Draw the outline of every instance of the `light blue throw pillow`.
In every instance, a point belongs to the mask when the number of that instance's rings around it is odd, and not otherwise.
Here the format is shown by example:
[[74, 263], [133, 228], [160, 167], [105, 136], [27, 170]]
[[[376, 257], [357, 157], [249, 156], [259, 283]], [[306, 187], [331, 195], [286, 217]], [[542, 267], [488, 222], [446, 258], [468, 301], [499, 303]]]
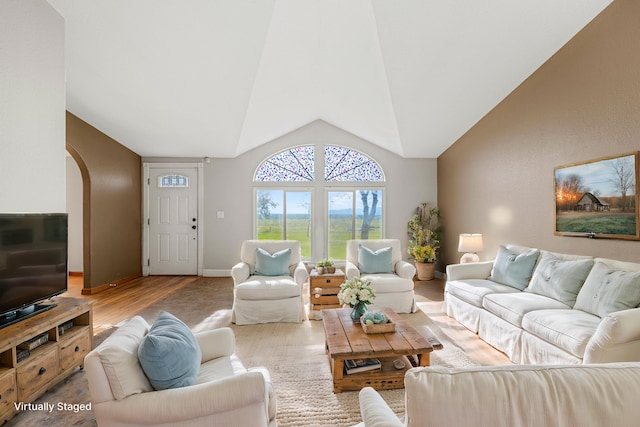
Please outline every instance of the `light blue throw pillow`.
[[571, 307], [575, 304], [578, 293], [583, 285], [594, 263], [593, 259], [574, 259], [568, 260], [560, 258], [549, 252], [542, 252], [541, 256], [530, 283], [525, 291], [543, 295], [561, 302]]
[[640, 303], [640, 272], [634, 271], [627, 271], [612, 269], [602, 262], [597, 262], [589, 274], [577, 297], [574, 308], [602, 317], [610, 313], [618, 311], [637, 307]]
[[275, 276], [290, 275], [289, 268], [291, 253], [291, 249], [289, 248], [271, 254], [267, 251], [261, 248], [256, 248], [256, 262], [255, 273], [256, 275], [271, 276]]
[[532, 276], [535, 265], [539, 255], [538, 249], [531, 249], [521, 253], [516, 253], [508, 249], [504, 246], [500, 246], [494, 264], [490, 280], [522, 290], [528, 286]]
[[358, 252], [358, 267], [361, 273], [366, 273], [370, 274], [379, 273], [393, 273], [392, 260], [392, 248], [390, 247], [382, 248], [374, 251], [362, 245], [359, 245]]
[[142, 340], [138, 349], [138, 359], [143, 370], [155, 390], [160, 390], [190, 386], [195, 384], [201, 362], [202, 354], [197, 340], [187, 325], [168, 312], [161, 312], [147, 334]]

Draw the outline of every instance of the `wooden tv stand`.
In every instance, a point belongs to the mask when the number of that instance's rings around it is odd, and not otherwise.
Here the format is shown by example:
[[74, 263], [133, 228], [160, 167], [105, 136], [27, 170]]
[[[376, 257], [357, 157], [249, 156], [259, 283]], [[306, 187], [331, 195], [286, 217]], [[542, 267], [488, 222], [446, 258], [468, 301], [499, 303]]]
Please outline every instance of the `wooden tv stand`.
[[[58, 297], [54, 299], [56, 307], [0, 329], [0, 425], [11, 418], [18, 412], [15, 403], [31, 403], [56, 384], [71, 374], [79, 367], [83, 368], [84, 356], [92, 349], [93, 341], [92, 314], [92, 302], [80, 299]], [[32, 350], [28, 356], [18, 362], [18, 352], [21, 344], [47, 333], [48, 341]], [[69, 320], [73, 324], [63, 331], [62, 325], [69, 326]], [[71, 404], [80, 402], [67, 402]]]

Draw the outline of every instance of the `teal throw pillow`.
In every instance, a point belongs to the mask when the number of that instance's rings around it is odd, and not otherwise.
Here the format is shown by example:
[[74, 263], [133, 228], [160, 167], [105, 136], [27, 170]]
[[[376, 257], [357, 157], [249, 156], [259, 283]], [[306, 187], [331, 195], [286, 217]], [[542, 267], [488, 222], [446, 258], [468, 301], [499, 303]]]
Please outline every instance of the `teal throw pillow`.
[[390, 247], [382, 248], [374, 251], [362, 245], [359, 245], [358, 252], [358, 267], [361, 273], [366, 273], [370, 274], [379, 273], [393, 273], [392, 260], [392, 248]]
[[530, 283], [525, 291], [543, 295], [561, 302], [571, 307], [575, 304], [577, 296], [594, 263], [593, 259], [574, 259], [568, 260], [560, 258], [549, 252], [543, 251]]
[[521, 253], [517, 253], [510, 250], [504, 246], [500, 246], [495, 260], [490, 279], [493, 281], [522, 290], [528, 286], [532, 276], [535, 265], [539, 255], [538, 249], [531, 249]]
[[202, 358], [201, 350], [195, 337], [187, 325], [168, 312], [161, 312], [147, 334], [142, 340], [138, 349], [138, 359], [143, 370], [155, 390], [161, 390], [189, 386], [195, 384]]
[[256, 262], [255, 273], [256, 275], [271, 276], [275, 276], [290, 275], [289, 268], [291, 253], [291, 249], [289, 248], [271, 254], [267, 251], [261, 248], [256, 248]]
[[597, 262], [589, 274], [577, 297], [574, 308], [602, 317], [610, 313], [627, 309], [636, 308], [640, 303], [640, 272], [636, 271], [627, 271], [612, 269], [602, 262]]

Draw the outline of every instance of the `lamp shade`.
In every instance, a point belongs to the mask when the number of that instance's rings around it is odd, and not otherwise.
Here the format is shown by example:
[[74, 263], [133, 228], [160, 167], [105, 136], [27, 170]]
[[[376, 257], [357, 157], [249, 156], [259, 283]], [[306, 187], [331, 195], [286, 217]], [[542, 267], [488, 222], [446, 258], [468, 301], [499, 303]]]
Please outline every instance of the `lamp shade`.
[[483, 245], [482, 234], [460, 234], [459, 241], [458, 252], [468, 252], [473, 253], [478, 252], [483, 250]]

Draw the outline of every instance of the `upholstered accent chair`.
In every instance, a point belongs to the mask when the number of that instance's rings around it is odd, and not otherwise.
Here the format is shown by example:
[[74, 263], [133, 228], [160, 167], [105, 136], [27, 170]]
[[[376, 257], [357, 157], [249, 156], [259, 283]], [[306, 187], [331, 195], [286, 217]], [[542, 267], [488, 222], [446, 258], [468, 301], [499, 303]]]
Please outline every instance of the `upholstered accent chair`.
[[303, 296], [303, 286], [308, 277], [308, 272], [301, 258], [301, 249], [299, 241], [289, 240], [247, 240], [242, 243], [239, 263], [232, 267], [232, 275], [234, 282], [234, 299], [232, 311], [232, 321], [238, 325], [280, 322], [300, 323], [306, 319], [306, 314]]
[[[235, 337], [231, 328], [222, 328], [193, 334], [197, 343], [200, 366], [196, 367], [197, 376], [194, 384], [156, 390], [147, 376], [149, 369], [144, 369], [138, 356], [144, 340], [150, 333], [151, 327], [141, 316], [134, 316], [121, 326], [101, 344], [84, 358], [84, 363], [93, 408], [98, 426], [113, 427], [154, 426], [200, 426], [204, 427], [215, 426], [276, 427], [276, 399], [268, 370], [264, 368], [245, 368], [235, 353]], [[172, 373], [176, 370], [175, 361], [171, 360], [167, 370]]]
[[347, 240], [346, 280], [356, 277], [369, 280], [376, 293], [375, 306], [388, 307], [399, 313], [414, 313], [417, 307], [415, 301], [413, 277], [416, 271], [415, 267], [408, 262], [402, 260], [401, 244], [399, 239], [379, 239], [375, 240]]

